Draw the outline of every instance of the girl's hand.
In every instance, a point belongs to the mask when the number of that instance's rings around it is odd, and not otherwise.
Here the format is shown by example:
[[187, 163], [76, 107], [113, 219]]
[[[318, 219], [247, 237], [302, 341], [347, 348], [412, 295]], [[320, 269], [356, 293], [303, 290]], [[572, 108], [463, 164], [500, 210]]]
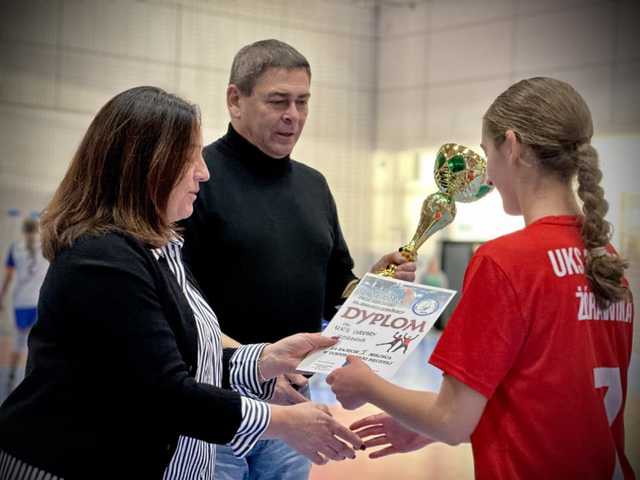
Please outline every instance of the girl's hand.
[[327, 377], [326, 381], [331, 387], [337, 398], [345, 409], [355, 409], [368, 402], [368, 389], [372, 384], [372, 380], [377, 377], [366, 363], [356, 356], [348, 355], [344, 366], [335, 370]]

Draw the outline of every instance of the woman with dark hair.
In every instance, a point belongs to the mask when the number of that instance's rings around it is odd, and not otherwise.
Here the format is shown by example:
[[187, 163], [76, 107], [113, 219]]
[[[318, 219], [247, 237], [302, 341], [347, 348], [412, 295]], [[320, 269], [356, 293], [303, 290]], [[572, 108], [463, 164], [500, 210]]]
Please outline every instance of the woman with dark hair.
[[[452, 444], [471, 440], [477, 479], [630, 479], [635, 478], [624, 449], [624, 411], [632, 342], [634, 306], [624, 273], [626, 265], [610, 244], [611, 228], [604, 218], [608, 208], [600, 182], [602, 176], [596, 151], [590, 143], [593, 133], [591, 114], [582, 97], [567, 83], [549, 78], [532, 78], [515, 83], [495, 100], [484, 116], [482, 146], [486, 153], [488, 174], [500, 194], [506, 214], [523, 215], [526, 228], [483, 244], [472, 258], [465, 275], [462, 297], [429, 361], [445, 373], [440, 393], [409, 391], [382, 380], [357, 358], [349, 358], [350, 364], [333, 372], [327, 379], [345, 407], [355, 408], [368, 400], [389, 413], [370, 416], [352, 425], [370, 446], [384, 445], [373, 457], [414, 450], [436, 440]], [[571, 184], [576, 178], [582, 207], [578, 203]]]
[[317, 463], [354, 457], [354, 450], [340, 439], [360, 447], [360, 438], [331, 419], [324, 406], [308, 403], [291, 406], [268, 405], [262, 401], [272, 393], [275, 376], [293, 369], [308, 352], [336, 343], [317, 334], [297, 334], [272, 344], [248, 345], [223, 352], [218, 322], [180, 258], [181, 239], [173, 225], [191, 214], [200, 183], [210, 177], [203, 159], [198, 108], [155, 87], [138, 87], [115, 96], [97, 113], [42, 219], [43, 253], [52, 262], [38, 300], [39, 320], [31, 335], [26, 377], [0, 408], [0, 477], [13, 479], [58, 478], [161, 478], [176, 449], [182, 451], [177, 471], [197, 469], [203, 477], [212, 477], [215, 460], [215, 444], [228, 443], [240, 457], [260, 438], [280, 438]]
[[4, 309], [6, 297], [12, 284], [16, 281], [13, 290], [13, 304], [15, 324], [15, 338], [9, 360], [9, 369], [6, 394], [10, 393], [14, 386], [20, 357], [27, 351], [27, 336], [37, 319], [37, 303], [40, 288], [44, 280], [49, 263], [42, 255], [39, 232], [39, 221], [34, 218], [26, 218], [22, 224], [23, 240], [12, 243], [8, 251], [5, 263], [5, 274], [2, 286], [0, 290], [0, 310]]

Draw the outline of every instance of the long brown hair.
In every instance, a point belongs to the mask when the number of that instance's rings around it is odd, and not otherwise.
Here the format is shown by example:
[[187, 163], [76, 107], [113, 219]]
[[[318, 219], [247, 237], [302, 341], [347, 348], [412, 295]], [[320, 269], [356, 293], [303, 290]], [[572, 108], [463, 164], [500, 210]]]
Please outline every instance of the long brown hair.
[[575, 89], [565, 82], [546, 77], [537, 77], [520, 81], [501, 94], [490, 107], [484, 117], [484, 129], [498, 144], [503, 140], [506, 130], [513, 130], [521, 143], [530, 146], [541, 167], [547, 172], [569, 182], [577, 175], [578, 195], [583, 202], [582, 237], [587, 251], [585, 272], [598, 304], [602, 308], [627, 297], [629, 290], [623, 283], [624, 270], [629, 265], [617, 255], [607, 254], [605, 248], [609, 243], [612, 233], [611, 224], [604, 219], [609, 207], [600, 184], [602, 177], [597, 152], [590, 143], [593, 132], [591, 113], [584, 100]]
[[171, 226], [166, 222], [165, 213], [169, 196], [173, 187], [188, 168], [190, 145], [200, 123], [199, 111], [196, 106], [158, 88], [146, 86], [129, 89], [115, 96], [102, 107], [90, 125], [61, 183], [43, 214], [41, 222], [43, 252], [47, 259], [53, 260], [60, 250], [71, 245], [78, 237], [87, 234], [97, 235], [109, 231], [124, 231], [155, 248], [167, 242], [171, 235]]

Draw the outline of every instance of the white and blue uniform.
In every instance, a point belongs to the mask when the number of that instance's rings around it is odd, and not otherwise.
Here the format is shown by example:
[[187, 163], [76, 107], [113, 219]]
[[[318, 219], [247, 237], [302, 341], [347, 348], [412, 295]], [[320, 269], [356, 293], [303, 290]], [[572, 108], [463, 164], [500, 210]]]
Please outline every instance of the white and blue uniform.
[[27, 333], [37, 319], [37, 306], [40, 289], [45, 277], [49, 264], [42, 254], [41, 247], [39, 243], [34, 246], [34, 251], [30, 252], [24, 241], [17, 241], [10, 246], [5, 263], [6, 267], [15, 271], [15, 284], [12, 297], [17, 333], [15, 341], [15, 351], [23, 351], [26, 346]]

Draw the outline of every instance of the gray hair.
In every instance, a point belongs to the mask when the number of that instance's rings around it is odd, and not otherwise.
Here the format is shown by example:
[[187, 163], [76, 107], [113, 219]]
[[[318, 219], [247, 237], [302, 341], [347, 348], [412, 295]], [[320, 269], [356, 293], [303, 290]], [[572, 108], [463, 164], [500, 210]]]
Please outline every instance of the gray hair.
[[305, 69], [311, 79], [311, 71], [309, 63], [303, 55], [290, 45], [275, 39], [268, 39], [255, 42], [240, 49], [233, 59], [229, 83], [236, 85], [243, 95], [251, 95], [252, 91], [260, 76], [269, 68], [300, 69]]

